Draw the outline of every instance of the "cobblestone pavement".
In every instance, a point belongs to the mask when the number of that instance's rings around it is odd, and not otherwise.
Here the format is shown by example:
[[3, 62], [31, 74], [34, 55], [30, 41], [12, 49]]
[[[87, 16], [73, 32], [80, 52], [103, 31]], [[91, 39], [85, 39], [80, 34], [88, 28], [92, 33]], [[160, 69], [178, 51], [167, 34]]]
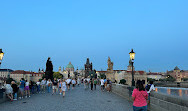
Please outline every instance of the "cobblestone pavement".
[[67, 91], [66, 94], [65, 98], [58, 94], [52, 95], [48, 93], [42, 94], [36, 94], [31, 96], [31, 98], [28, 98], [16, 101], [10, 102], [8, 101], [4, 103], [0, 104], [0, 111], [132, 111], [132, 104], [130, 103], [125, 99], [115, 94], [108, 92], [101, 92], [98, 85], [98, 89], [96, 91], [92, 91], [88, 89], [86, 91], [83, 86], [78, 87], [78, 86], [73, 90]]

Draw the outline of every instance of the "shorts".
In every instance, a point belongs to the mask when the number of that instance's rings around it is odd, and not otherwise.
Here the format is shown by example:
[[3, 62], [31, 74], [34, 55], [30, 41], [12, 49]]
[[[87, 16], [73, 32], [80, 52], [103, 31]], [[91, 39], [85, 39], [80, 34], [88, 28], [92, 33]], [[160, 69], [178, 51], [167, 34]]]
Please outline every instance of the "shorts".
[[52, 89], [57, 89], [57, 86], [52, 86]]
[[29, 86], [25, 86], [24, 90], [29, 90]]
[[24, 88], [19, 88], [20, 92], [24, 92]]

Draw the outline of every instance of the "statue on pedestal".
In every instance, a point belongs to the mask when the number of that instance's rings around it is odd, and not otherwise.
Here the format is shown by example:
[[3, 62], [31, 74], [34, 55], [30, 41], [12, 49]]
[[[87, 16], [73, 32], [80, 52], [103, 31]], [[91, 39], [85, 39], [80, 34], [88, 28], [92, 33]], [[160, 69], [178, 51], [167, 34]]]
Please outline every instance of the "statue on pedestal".
[[107, 71], [113, 71], [113, 61], [112, 63], [110, 57], [108, 57], [108, 67]]

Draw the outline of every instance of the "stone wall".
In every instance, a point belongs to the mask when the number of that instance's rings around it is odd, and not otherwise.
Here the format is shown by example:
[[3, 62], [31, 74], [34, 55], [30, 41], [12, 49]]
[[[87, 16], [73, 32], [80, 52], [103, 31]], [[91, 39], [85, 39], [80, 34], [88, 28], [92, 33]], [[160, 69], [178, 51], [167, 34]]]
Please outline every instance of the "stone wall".
[[[0, 91], [0, 103], [2, 103], [8, 100], [8, 98], [6, 96], [5, 92]], [[1, 89], [0, 88], [0, 90], [1, 90]]]
[[[176, 97], [169, 95], [162, 94], [154, 92], [152, 92], [150, 98], [150, 104], [148, 105], [148, 109], [151, 111], [188, 111], [188, 100], [181, 98]], [[116, 84], [112, 84], [112, 92], [116, 94], [121, 96], [131, 102], [133, 102], [131, 98], [132, 92], [132, 91], [129, 86], [125, 85]]]

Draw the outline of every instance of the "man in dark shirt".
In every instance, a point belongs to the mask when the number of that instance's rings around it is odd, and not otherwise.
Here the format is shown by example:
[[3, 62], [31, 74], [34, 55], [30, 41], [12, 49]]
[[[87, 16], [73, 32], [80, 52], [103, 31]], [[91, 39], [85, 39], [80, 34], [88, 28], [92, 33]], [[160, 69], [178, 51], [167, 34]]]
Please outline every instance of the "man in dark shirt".
[[11, 86], [13, 90], [14, 101], [15, 100], [17, 100], [17, 94], [18, 90], [17, 83], [16, 85], [14, 81], [12, 81], [12, 85]]
[[58, 82], [55, 77], [54, 80], [52, 83], [52, 84], [53, 91], [52, 96], [55, 92], [56, 94]]

